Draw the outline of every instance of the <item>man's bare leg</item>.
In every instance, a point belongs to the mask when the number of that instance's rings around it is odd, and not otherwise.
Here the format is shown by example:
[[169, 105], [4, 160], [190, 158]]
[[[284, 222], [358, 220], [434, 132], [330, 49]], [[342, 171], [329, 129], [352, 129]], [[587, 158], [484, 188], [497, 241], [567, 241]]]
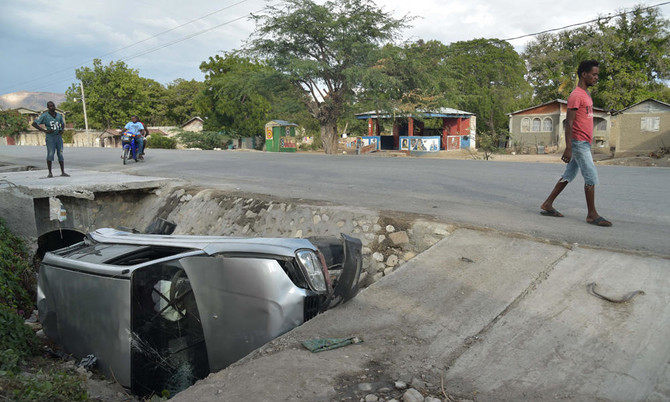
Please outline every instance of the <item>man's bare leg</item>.
[[47, 178], [51, 178], [53, 177], [52, 170], [52, 161], [47, 161], [48, 174]]
[[553, 203], [558, 196], [565, 188], [569, 182], [561, 177], [557, 183], [552, 191], [546, 200], [541, 204], [541, 209], [545, 211], [554, 211]]
[[65, 177], [69, 177], [69, 174], [65, 173], [64, 168], [64, 163], [63, 161], [59, 161], [59, 163], [61, 171], [61, 176]]
[[[593, 223], [599, 226], [612, 226], [612, 223], [601, 217], [596, 210], [595, 203], [595, 185], [586, 185], [584, 187], [587, 206], [587, 211], [588, 209], [586, 220], [589, 223]], [[594, 222], [600, 218], [601, 218], [599, 222]]]

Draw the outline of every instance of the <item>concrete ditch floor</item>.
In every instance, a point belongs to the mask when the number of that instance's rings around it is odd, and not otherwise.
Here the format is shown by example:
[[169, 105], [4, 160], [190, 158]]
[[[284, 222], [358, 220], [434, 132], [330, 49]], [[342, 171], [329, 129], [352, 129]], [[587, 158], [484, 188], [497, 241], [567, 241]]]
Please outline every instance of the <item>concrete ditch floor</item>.
[[[263, 347], [227, 369], [215, 373], [174, 397], [175, 401], [240, 401], [403, 400], [403, 391], [394, 387], [395, 381], [403, 381], [420, 392], [444, 400], [584, 400], [634, 401], [639, 400], [670, 400], [670, 263], [669, 259], [582, 248], [570, 248], [511, 237], [499, 233], [460, 229], [368, 288], [344, 306], [328, 311]], [[300, 345], [308, 338], [361, 337], [365, 342], [315, 354]], [[595, 282], [599, 293], [615, 298], [636, 290], [645, 291], [626, 303], [611, 303], [589, 293], [586, 285]]]

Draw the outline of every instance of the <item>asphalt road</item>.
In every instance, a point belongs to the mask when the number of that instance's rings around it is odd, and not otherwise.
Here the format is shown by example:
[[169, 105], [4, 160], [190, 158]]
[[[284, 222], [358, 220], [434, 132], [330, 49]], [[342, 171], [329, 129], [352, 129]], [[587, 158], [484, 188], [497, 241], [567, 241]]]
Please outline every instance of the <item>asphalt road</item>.
[[[95, 170], [185, 179], [203, 186], [307, 200], [326, 200], [337, 204], [431, 215], [445, 221], [527, 234], [535, 237], [620, 250], [632, 250], [670, 256], [670, 168], [599, 166], [600, 184], [595, 192], [599, 213], [614, 223], [612, 228], [600, 228], [585, 223], [586, 210], [581, 176], [569, 185], [554, 205], [565, 218], [541, 217], [539, 206], [560, 176], [563, 166], [555, 164], [391, 157], [220, 151], [148, 150], [146, 162], [122, 166], [119, 149], [91, 148], [65, 148], [66, 168]], [[0, 162], [45, 166], [45, 147], [0, 147]]]

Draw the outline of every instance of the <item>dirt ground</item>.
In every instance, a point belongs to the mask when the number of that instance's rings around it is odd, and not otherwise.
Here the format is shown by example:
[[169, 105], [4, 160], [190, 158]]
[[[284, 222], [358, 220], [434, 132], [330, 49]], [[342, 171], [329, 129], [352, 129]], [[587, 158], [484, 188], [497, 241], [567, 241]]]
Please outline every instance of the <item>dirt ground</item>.
[[[652, 157], [645, 155], [641, 155], [612, 158], [610, 154], [594, 153], [594, 161], [599, 165], [633, 166], [644, 167], [670, 167], [670, 155], [665, 155], [659, 158]], [[541, 154], [519, 154], [503, 153], [490, 155], [489, 160], [496, 162], [524, 162], [547, 163], [564, 163], [560, 160], [562, 153], [558, 152]], [[463, 150], [459, 151], [440, 151], [434, 154], [422, 156], [416, 156], [422, 158], [430, 158], [464, 160], [485, 160], [485, 156], [483, 152], [473, 152]], [[380, 156], [386, 156], [407, 157], [404, 152], [384, 152], [376, 155]]]

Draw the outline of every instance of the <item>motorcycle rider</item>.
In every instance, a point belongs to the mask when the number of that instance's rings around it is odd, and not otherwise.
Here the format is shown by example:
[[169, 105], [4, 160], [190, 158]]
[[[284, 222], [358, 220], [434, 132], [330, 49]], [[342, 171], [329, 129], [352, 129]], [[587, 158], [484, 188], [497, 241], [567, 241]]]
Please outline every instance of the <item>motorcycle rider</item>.
[[135, 136], [135, 140], [137, 144], [137, 153], [140, 157], [137, 159], [143, 160], [144, 143], [144, 139], [142, 133], [145, 129], [143, 123], [139, 122], [138, 116], [134, 115], [131, 117], [131, 121], [126, 124], [124, 128], [121, 132], [121, 136], [122, 135], [127, 132]]

